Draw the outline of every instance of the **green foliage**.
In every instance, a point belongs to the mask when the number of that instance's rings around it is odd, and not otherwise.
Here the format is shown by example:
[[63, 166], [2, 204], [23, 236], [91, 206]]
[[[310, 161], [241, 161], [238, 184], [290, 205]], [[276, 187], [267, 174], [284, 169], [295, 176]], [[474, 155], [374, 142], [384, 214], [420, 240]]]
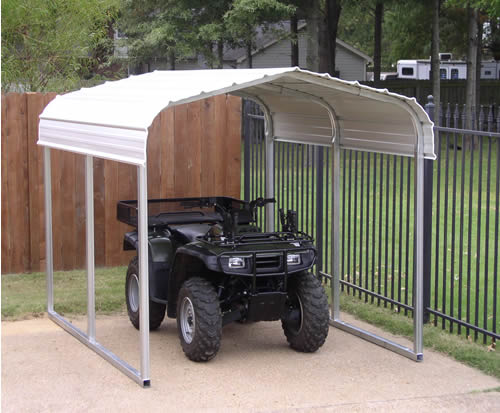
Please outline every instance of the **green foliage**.
[[205, 2], [198, 0], [148, 0], [141, 2], [130, 0], [121, 0], [121, 17], [118, 23], [120, 28], [128, 37], [126, 43], [129, 49], [129, 57], [136, 63], [146, 63], [156, 58], [168, 58], [174, 53], [177, 61], [195, 57], [199, 54], [203, 55], [208, 65], [213, 67], [220, 64], [216, 46], [222, 44], [234, 46], [240, 46], [253, 40], [256, 27], [267, 22], [273, 22], [287, 18], [294, 12], [295, 8], [276, 0], [216, 0], [210, 2], [210, 8]]
[[36, 91], [63, 91], [77, 87], [83, 80], [91, 78], [100, 65], [104, 64], [112, 46], [109, 34], [110, 25], [115, 16], [115, 0], [4, 0], [2, 4], [2, 89], [6, 91], [13, 90]]
[[234, 43], [247, 44], [253, 40], [255, 36], [255, 31], [258, 26], [267, 23], [275, 22], [289, 18], [296, 11], [295, 7], [276, 0], [235, 0], [232, 5], [231, 9], [225, 14], [224, 18], [229, 32], [234, 40]]

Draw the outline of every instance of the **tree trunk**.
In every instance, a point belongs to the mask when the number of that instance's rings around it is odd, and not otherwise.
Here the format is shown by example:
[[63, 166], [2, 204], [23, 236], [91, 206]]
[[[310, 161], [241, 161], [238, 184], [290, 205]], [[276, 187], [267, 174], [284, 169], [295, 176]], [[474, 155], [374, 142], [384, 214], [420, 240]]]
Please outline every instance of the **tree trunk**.
[[328, 71], [332, 76], [336, 76], [336, 42], [338, 29], [338, 25], [341, 13], [342, 8], [341, 4], [341, 0], [326, 0], [326, 22], [327, 34], [328, 38], [326, 47], [328, 47], [329, 55], [327, 61]]
[[432, 34], [432, 46], [431, 62], [432, 84], [432, 92], [434, 99], [435, 108], [434, 109], [434, 121], [437, 126], [441, 123], [440, 114], [440, 61], [439, 57], [440, 41], [439, 24], [440, 0], [433, 0]]
[[218, 64], [218, 69], [222, 69], [223, 67], [223, 47], [224, 45], [223, 40], [218, 40], [217, 42], [217, 46]]
[[291, 67], [299, 66], [299, 56], [298, 33], [298, 18], [296, 13], [291, 18], [290, 22], [291, 44]]
[[315, 72], [319, 72], [319, 32], [321, 17], [320, 4], [320, 0], [310, 0], [308, 9], [306, 11], [307, 35], [307, 54], [306, 59], [307, 69]]
[[477, 62], [478, 50], [477, 52], [478, 44], [478, 30], [477, 21], [478, 13], [477, 9], [473, 9], [469, 6], [467, 9], [468, 21], [468, 40], [467, 63], [466, 97], [466, 105], [468, 113], [467, 120], [467, 128], [471, 129], [473, 127], [471, 115], [476, 106], [476, 86]]
[[248, 41], [246, 45], [246, 50], [248, 66], [246, 67], [251, 68], [253, 67], [252, 56], [252, 45], [251, 41]]
[[169, 50], [168, 56], [169, 70], [175, 70], [175, 66], [176, 60], [175, 53], [172, 49], [170, 52]]
[[384, 5], [380, 0], [376, 4], [375, 11], [374, 39], [374, 81], [376, 86], [379, 81], [380, 83], [381, 63], [382, 25], [383, 19]]
[[478, 34], [477, 38], [478, 38], [477, 48], [476, 81], [475, 95], [476, 103], [476, 113], [478, 113], [481, 102], [480, 97], [480, 90], [481, 72], [482, 50], [482, 44], [483, 28], [481, 18], [478, 12], [477, 26]]

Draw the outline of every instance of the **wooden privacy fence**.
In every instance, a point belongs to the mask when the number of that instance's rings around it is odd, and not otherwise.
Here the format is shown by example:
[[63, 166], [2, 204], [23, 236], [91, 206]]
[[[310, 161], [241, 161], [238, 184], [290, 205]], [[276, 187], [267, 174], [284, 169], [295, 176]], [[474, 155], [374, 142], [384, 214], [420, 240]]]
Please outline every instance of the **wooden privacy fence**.
[[[148, 144], [148, 198], [224, 195], [240, 197], [241, 100], [236, 97], [223, 95], [164, 110], [158, 115], [150, 128]], [[1, 130], [2, 192], [1, 208], [2, 228], [1, 271], [5, 273], [43, 271], [45, 263], [45, 240], [43, 163], [42, 148], [36, 145], [38, 137], [38, 118], [45, 106], [57, 95], [36, 93], [12, 94], [2, 95], [2, 126]], [[54, 269], [65, 270], [85, 267], [85, 239], [84, 156], [53, 149], [52, 161]], [[125, 265], [134, 253], [122, 251], [123, 234], [132, 229], [116, 220], [116, 201], [124, 199], [137, 199], [137, 172], [134, 166], [94, 158], [95, 260], [97, 266]]]

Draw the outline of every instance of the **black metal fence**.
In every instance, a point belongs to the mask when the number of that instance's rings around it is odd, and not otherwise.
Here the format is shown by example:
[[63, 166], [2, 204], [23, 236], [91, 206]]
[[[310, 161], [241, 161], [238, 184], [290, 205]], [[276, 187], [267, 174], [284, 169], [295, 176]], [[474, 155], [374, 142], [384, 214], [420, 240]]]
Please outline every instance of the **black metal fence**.
[[[424, 289], [424, 305], [426, 309], [426, 319], [451, 331], [486, 340], [499, 338], [500, 320], [498, 307], [500, 160], [500, 109], [494, 106], [468, 111], [461, 107], [447, 105], [443, 109], [435, 130], [436, 161], [426, 161], [426, 179], [433, 184], [426, 186]], [[340, 278], [343, 291], [365, 301], [392, 308], [396, 311], [411, 315], [414, 268], [414, 162], [412, 158], [341, 149], [340, 160], [341, 178], [340, 223]], [[318, 275], [331, 274], [332, 148], [292, 143], [276, 142], [274, 148], [276, 213], [275, 222], [279, 225], [278, 208], [297, 210], [299, 228], [315, 237], [319, 258], [316, 268]], [[243, 197], [249, 199], [265, 195], [265, 153], [263, 116], [255, 104], [245, 100], [243, 110], [244, 150]], [[263, 213], [259, 218], [261, 227], [266, 224]], [[427, 109], [433, 110], [431, 101]]]

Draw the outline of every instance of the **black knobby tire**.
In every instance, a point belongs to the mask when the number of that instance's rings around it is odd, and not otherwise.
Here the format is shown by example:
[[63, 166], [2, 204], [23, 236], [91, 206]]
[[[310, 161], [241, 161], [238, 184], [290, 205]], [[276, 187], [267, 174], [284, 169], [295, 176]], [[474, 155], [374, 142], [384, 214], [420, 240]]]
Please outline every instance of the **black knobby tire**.
[[[129, 318], [132, 324], [136, 329], [140, 328], [139, 304], [138, 291], [137, 289], [140, 275], [139, 272], [138, 258], [136, 255], [129, 264], [127, 272], [125, 290], [127, 309]], [[149, 303], [149, 326], [150, 330], [155, 330], [159, 328], [165, 316], [166, 305], [154, 302], [150, 298]]]
[[329, 312], [327, 296], [321, 283], [312, 273], [303, 273], [290, 280], [287, 303], [288, 309], [288, 313], [282, 320], [282, 326], [288, 342], [293, 349], [303, 352], [315, 352], [324, 344], [329, 330]]
[[178, 332], [182, 348], [186, 356], [193, 361], [207, 361], [215, 357], [220, 347], [222, 328], [222, 316], [216, 291], [212, 284], [206, 280], [200, 277], [193, 277], [184, 282], [178, 294], [177, 309], [177, 324]]

